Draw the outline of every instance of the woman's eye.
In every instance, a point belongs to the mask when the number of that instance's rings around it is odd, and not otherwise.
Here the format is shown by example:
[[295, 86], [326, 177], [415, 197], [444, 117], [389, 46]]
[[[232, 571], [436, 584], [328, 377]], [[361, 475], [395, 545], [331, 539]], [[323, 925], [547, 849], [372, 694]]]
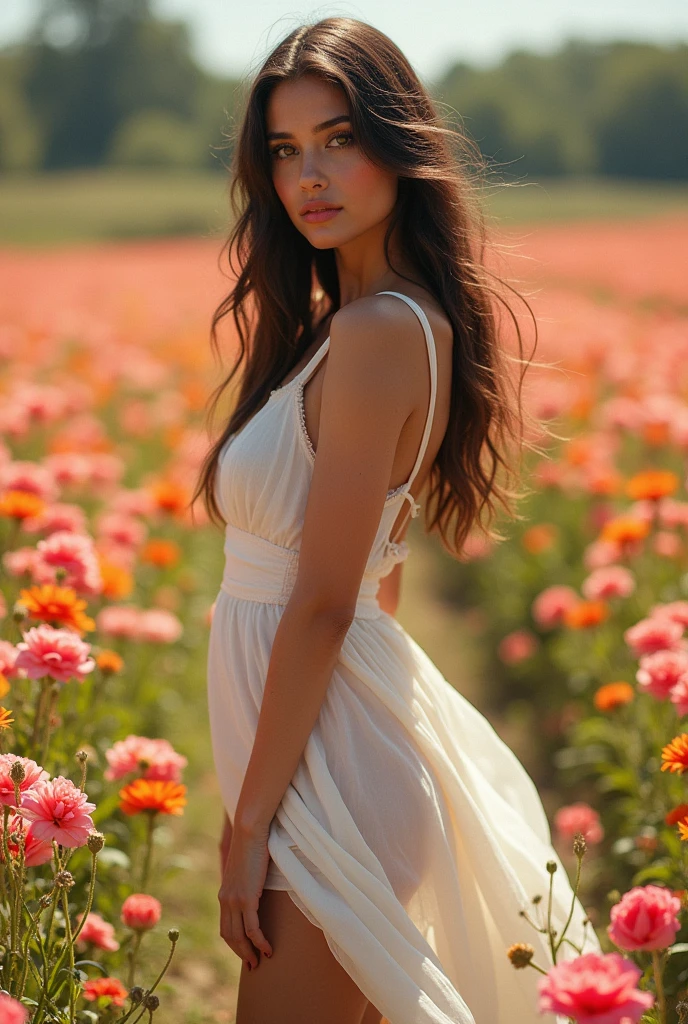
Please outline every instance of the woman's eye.
[[[334, 141], [336, 139], [341, 139], [343, 138], [349, 140], [353, 140], [353, 135], [349, 132], [342, 132], [332, 137], [330, 141]], [[346, 148], [343, 146], [338, 146], [334, 148]]]
[[[347, 143], [343, 145], [338, 143], [334, 148], [347, 148], [349, 142], [353, 141], [353, 134], [350, 132], [341, 132], [333, 136], [332, 136], [328, 143], [337, 140], [346, 139]], [[278, 146], [274, 147], [271, 151], [273, 158], [280, 159], [284, 159], [290, 154], [283, 154], [282, 150], [289, 149], [294, 149], [294, 147], [289, 144], [281, 144]]]

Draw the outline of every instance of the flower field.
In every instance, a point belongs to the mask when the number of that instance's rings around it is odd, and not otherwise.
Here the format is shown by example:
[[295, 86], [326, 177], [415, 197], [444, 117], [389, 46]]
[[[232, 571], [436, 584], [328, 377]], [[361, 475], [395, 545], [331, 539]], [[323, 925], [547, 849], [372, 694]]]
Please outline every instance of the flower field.
[[[204, 404], [218, 376], [207, 346], [210, 314], [227, 285], [217, 266], [218, 241], [185, 240], [0, 253], [0, 271], [6, 286], [0, 302], [0, 877], [0, 1023], [162, 1021], [168, 1024], [231, 1024], [236, 960], [216, 936], [221, 810], [208, 759], [204, 685], [207, 630], [221, 570], [222, 538], [189, 499], [205, 445]], [[559, 962], [546, 974], [532, 959], [529, 928], [548, 930], [546, 891], [524, 909], [523, 941], [505, 952], [515, 969], [542, 970], [539, 1011], [588, 1024], [680, 1023], [688, 990], [686, 914], [688, 724], [688, 501], [685, 458], [688, 445], [688, 287], [679, 268], [688, 219], [677, 217], [629, 222], [544, 226], [507, 235], [508, 273], [525, 287], [539, 323], [538, 366], [526, 377], [528, 406], [561, 437], [527, 458], [531, 491], [500, 544], [471, 536], [460, 563], [449, 559], [436, 542], [415, 541], [446, 602], [459, 609], [481, 657], [481, 709], [528, 744], [527, 766], [546, 795], [555, 838], [605, 951]], [[549, 934], [555, 961], [566, 935]]]

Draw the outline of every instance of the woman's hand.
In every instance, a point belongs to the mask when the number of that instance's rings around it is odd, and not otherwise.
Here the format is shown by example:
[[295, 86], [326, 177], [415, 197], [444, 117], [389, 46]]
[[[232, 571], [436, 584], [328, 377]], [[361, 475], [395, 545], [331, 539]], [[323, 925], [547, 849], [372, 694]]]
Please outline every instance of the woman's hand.
[[245, 961], [250, 969], [258, 966], [259, 959], [255, 949], [269, 957], [272, 955], [272, 948], [259, 927], [258, 907], [268, 869], [269, 855], [267, 844], [269, 829], [260, 832], [246, 831], [236, 828], [232, 832], [229, 849], [224, 868], [221, 886], [218, 895], [221, 912], [220, 935], [234, 952]]

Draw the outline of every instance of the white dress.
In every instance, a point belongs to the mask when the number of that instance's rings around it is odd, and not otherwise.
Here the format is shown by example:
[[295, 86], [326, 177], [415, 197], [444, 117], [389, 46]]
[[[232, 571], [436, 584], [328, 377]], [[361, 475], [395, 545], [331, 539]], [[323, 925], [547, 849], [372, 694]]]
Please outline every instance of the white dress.
[[[359, 593], [355, 617], [343, 643], [317, 721], [271, 825], [268, 846], [271, 859], [265, 888], [285, 889], [307, 918], [322, 930], [331, 950], [368, 999], [394, 1024], [537, 1024], [537, 971], [512, 967], [505, 952], [513, 942], [530, 942], [541, 967], [552, 963], [545, 938], [518, 915], [538, 892], [545, 908], [549, 879], [545, 862], [555, 860], [553, 919], [560, 932], [571, 908], [572, 886], [553, 847], [544, 809], [531, 777], [481, 713], [447, 681], [429, 657], [394, 617], [381, 610], [376, 598], [379, 580], [408, 555], [407, 543], [393, 544], [388, 535], [406, 498], [415, 517], [420, 508], [409, 491], [427, 446], [436, 399], [437, 365], [434, 337], [423, 309], [407, 295], [388, 291], [409, 304], [424, 326], [430, 362], [431, 398], [420, 450], [408, 481], [388, 493]], [[304, 425], [303, 388], [329, 349], [329, 336], [302, 371], [284, 386], [273, 391], [265, 405], [223, 446], [217, 480], [217, 497], [226, 522], [225, 569], [212, 620], [208, 657], [208, 703], [213, 753], [223, 804], [232, 822], [253, 743], [274, 636], [295, 579], [303, 520], [315, 455]], [[567, 937], [580, 945], [585, 912], [577, 899]], [[584, 952], [601, 949], [590, 924]], [[559, 960], [577, 955], [564, 942]]]

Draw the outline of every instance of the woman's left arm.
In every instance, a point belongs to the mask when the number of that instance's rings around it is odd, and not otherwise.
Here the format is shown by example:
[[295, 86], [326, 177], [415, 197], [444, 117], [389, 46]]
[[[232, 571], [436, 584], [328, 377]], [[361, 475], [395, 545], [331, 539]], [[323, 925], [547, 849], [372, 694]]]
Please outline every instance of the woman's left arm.
[[427, 361], [422, 331], [413, 311], [393, 300], [375, 296], [343, 308], [333, 317], [327, 369], [324, 375], [317, 449], [303, 524], [297, 578], [275, 634], [254, 742], [235, 813], [232, 842], [221, 889], [221, 903], [225, 904], [223, 936], [239, 955], [253, 963], [257, 960], [248, 940], [267, 953], [271, 949], [258, 924], [257, 909], [269, 858], [266, 847], [270, 823], [293, 776], [319, 714], [342, 645], [353, 620], [361, 582], [380, 521], [401, 430], [416, 401], [419, 355]]

